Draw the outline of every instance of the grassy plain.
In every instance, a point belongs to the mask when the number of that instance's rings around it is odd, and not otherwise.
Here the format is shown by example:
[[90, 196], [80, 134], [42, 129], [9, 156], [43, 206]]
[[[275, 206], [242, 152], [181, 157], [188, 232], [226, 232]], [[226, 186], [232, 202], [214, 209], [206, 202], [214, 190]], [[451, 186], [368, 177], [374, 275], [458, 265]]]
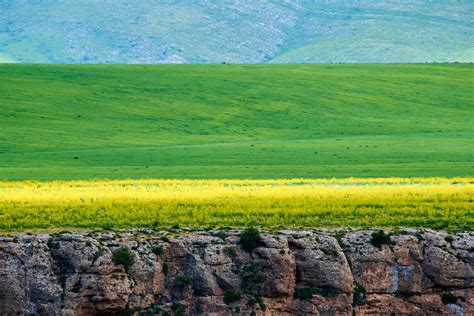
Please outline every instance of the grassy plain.
[[291, 226], [407, 226], [473, 230], [474, 126], [473, 122], [474, 66], [465, 64], [444, 65], [180, 65], [0, 65], [0, 182], [0, 226], [0, 230], [8, 231], [25, 229], [167, 227], [177, 224], [185, 226], [240, 226], [254, 224], [266, 227]]
[[168, 228], [174, 225], [194, 227], [240, 227], [248, 225], [258, 225], [264, 227], [349, 227], [394, 227], [398, 226], [439, 228], [457, 230], [474, 230], [474, 178], [414, 178], [410, 179], [396, 178], [312, 180], [303, 179], [287, 180], [126, 180], [102, 181], [0, 182], [0, 230], [9, 231], [30, 229], [79, 228], [126, 228], [141, 227]]
[[149, 178], [198, 179], [263, 179], [368, 177], [469, 176], [474, 175], [474, 126], [473, 121], [474, 65], [465, 64], [435, 65], [120, 65], [4, 65], [0, 66], [0, 179], [7, 180], [136, 179]]

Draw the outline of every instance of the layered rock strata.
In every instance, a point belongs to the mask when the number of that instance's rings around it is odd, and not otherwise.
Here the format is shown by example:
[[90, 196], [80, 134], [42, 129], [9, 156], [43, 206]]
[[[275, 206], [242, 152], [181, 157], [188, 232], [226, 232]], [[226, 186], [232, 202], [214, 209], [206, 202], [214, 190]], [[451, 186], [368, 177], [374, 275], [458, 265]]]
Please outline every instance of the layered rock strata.
[[387, 232], [380, 241], [374, 237], [375, 230], [333, 231], [292, 231], [273, 233], [262, 233], [254, 248], [249, 249], [240, 243], [241, 231], [187, 232], [156, 232], [152, 231], [44, 234], [35, 235], [21, 234], [0, 238], [0, 314], [69, 315], [152, 314], [191, 315], [316, 315], [423, 314], [470, 315], [474, 314], [474, 233], [459, 233], [454, 235], [430, 230], [407, 230]]

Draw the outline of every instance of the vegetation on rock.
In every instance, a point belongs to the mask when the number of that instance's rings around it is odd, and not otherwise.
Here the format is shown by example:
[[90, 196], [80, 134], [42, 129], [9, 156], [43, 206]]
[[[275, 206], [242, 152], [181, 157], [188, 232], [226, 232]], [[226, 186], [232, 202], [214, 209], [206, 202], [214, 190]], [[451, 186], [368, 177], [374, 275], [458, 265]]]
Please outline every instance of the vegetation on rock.
[[243, 249], [249, 252], [251, 252], [256, 248], [257, 248], [261, 240], [259, 230], [253, 227], [251, 227], [246, 229], [241, 233], [240, 238], [240, 245], [241, 243]]
[[132, 252], [126, 247], [120, 247], [113, 252], [113, 260], [115, 264], [118, 264], [123, 265], [126, 271], [133, 265], [134, 261], [134, 257]]
[[371, 244], [376, 247], [380, 249], [382, 246], [383, 245], [394, 245], [394, 243], [391, 238], [390, 235], [382, 230], [380, 230], [371, 234]]

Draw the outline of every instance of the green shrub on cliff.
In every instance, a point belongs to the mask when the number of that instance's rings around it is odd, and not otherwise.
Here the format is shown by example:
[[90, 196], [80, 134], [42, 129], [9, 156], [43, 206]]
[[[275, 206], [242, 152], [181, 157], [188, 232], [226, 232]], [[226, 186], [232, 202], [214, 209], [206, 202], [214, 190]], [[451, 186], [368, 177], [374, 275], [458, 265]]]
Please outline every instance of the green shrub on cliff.
[[134, 257], [131, 251], [126, 247], [121, 247], [113, 252], [113, 261], [115, 264], [119, 264], [123, 265], [126, 271], [133, 265], [134, 261]]
[[251, 252], [258, 247], [258, 245], [261, 239], [259, 231], [255, 228], [251, 227], [246, 229], [241, 233], [240, 238], [240, 242], [242, 246], [243, 249], [249, 252]]

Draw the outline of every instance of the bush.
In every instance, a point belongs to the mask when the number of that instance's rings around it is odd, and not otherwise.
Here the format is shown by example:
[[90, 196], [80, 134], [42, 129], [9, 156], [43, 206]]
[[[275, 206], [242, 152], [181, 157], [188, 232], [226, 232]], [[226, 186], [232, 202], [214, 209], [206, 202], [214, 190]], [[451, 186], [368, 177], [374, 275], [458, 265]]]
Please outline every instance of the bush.
[[457, 297], [451, 293], [443, 293], [441, 296], [442, 303], [445, 304], [455, 304], [457, 302], [458, 298], [459, 297]]
[[241, 272], [244, 281], [244, 285], [245, 289], [251, 291], [255, 293], [259, 293], [262, 287], [262, 283], [266, 280], [260, 264], [255, 261], [251, 261], [248, 265], [243, 268]]
[[159, 255], [163, 254], [164, 253], [164, 249], [162, 245], [160, 245], [153, 247], [152, 250], [153, 253], [158, 256]]
[[224, 301], [227, 305], [228, 304], [239, 301], [241, 298], [241, 293], [239, 292], [225, 292], [224, 295]]
[[219, 239], [226, 240], [224, 239], [228, 236], [227, 235], [224, 231], [220, 230], [216, 235], [217, 235], [217, 237], [221, 238]]
[[47, 244], [47, 246], [51, 249], [59, 249], [60, 247], [60, 246], [59, 242], [55, 241], [52, 239], [48, 239]]
[[391, 239], [390, 235], [381, 230], [373, 233], [372, 234], [371, 244], [380, 249], [384, 244], [387, 245], [393, 245], [395, 244]]
[[176, 298], [173, 298], [171, 304], [172, 302], [171, 309], [174, 311], [174, 315], [184, 315], [185, 313], [185, 306], [180, 303]]
[[356, 284], [356, 286], [354, 290], [353, 299], [353, 306], [363, 305], [365, 303], [366, 299], [366, 290], [364, 286], [359, 284]]
[[179, 275], [175, 278], [176, 284], [183, 286], [186, 285], [191, 285], [193, 281], [193, 280], [190, 276], [182, 274], [183, 275]]
[[134, 261], [134, 257], [130, 250], [129, 249], [125, 247], [121, 247], [113, 252], [113, 260], [115, 264], [119, 264], [123, 265], [126, 271], [133, 265]]
[[[264, 311], [266, 310], [266, 306], [263, 301], [262, 297], [258, 296], [256, 297], [251, 297], [248, 302], [247, 305], [250, 306], [254, 306], [258, 304], [261, 310]], [[256, 314], [251, 314], [254, 315]]]
[[299, 299], [311, 299], [314, 293], [313, 289], [309, 288], [296, 288], [294, 294], [294, 298]]
[[398, 290], [394, 293], [396, 297], [401, 297], [399, 298], [407, 299], [415, 295], [416, 295], [416, 293], [412, 291], [406, 290]]
[[252, 227], [253, 228], [248, 228], [243, 231], [240, 236], [240, 242], [242, 246], [243, 249], [249, 252], [251, 252], [256, 248], [257, 248], [261, 240], [260, 234], [258, 230], [257, 229]]
[[227, 247], [223, 247], [225, 248], [223, 249], [225, 253], [229, 255], [230, 257], [234, 257], [238, 254], [237, 253], [235, 248], [230, 246], [225, 246]]
[[338, 290], [334, 288], [326, 287], [327, 288], [318, 289], [316, 294], [317, 294], [324, 297], [334, 297], [338, 294]]

